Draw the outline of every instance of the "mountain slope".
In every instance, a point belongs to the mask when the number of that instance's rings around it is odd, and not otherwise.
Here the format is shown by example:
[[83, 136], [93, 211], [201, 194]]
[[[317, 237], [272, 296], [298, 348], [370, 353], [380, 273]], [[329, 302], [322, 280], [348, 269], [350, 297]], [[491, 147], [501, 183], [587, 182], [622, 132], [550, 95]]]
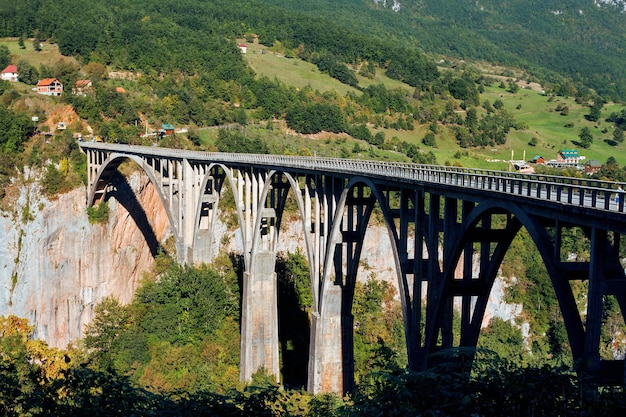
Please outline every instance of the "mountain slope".
[[425, 51], [466, 59], [485, 60], [495, 63], [524, 68], [544, 81], [560, 83], [559, 74], [565, 75], [579, 86], [587, 85], [608, 99], [626, 100], [626, 68], [623, 64], [626, 53], [626, 15], [623, 1], [598, 2], [591, 0], [559, 1], [512, 0], [505, 2], [494, 0], [467, 1], [451, 0], [404, 0], [400, 2], [368, 0], [311, 0], [303, 3], [296, 3], [285, 0], [261, 0], [265, 3], [296, 12], [324, 18], [341, 24], [345, 27], [383, 39], [393, 40], [404, 45], [411, 45]]

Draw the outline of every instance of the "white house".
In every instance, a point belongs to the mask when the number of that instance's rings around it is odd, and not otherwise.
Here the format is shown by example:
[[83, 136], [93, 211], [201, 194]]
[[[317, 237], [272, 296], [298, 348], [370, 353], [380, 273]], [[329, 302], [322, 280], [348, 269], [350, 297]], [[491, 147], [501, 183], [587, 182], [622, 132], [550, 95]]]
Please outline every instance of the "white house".
[[16, 65], [9, 65], [2, 71], [1, 75], [1, 79], [13, 82], [17, 82], [18, 80], [18, 74]]

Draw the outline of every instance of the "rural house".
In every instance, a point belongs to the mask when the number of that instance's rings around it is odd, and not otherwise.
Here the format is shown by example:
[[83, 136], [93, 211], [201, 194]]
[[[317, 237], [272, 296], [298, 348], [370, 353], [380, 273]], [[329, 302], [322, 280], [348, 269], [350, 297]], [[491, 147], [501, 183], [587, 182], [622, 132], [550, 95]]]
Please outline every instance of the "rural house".
[[247, 52], [247, 45], [242, 43], [238, 44], [238, 47], [243, 54], [246, 54]]
[[557, 162], [567, 164], [571, 164], [573, 165], [578, 164], [579, 160], [580, 162], [580, 157], [577, 150], [573, 149], [568, 149], [564, 150], [560, 150], [557, 155]]
[[85, 96], [89, 93], [93, 92], [92, 91], [92, 84], [91, 80], [77, 80], [75, 84], [75, 86], [72, 90], [73, 95]]
[[40, 80], [37, 84], [37, 93], [50, 96], [60, 96], [63, 91], [63, 86], [61, 82], [54, 78], [45, 78], [47, 79]]
[[599, 171], [602, 167], [602, 163], [597, 160], [589, 160], [585, 165], [584, 169], [586, 174], [593, 174]]
[[18, 80], [18, 74], [16, 65], [9, 65], [2, 71], [1, 75], [1, 79], [4, 80], [13, 82], [17, 82]]
[[545, 160], [541, 155], [537, 155], [533, 157], [530, 162], [532, 163], [539, 164], [545, 164]]
[[174, 134], [175, 130], [175, 129], [174, 125], [167, 123], [166, 124], [162, 124], [162, 130], [165, 134], [169, 135]]

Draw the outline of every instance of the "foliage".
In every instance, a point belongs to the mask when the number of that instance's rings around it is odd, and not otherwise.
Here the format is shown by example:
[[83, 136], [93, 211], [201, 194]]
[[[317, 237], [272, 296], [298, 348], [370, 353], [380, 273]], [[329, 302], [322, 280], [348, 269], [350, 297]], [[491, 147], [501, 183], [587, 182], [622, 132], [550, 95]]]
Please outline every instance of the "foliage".
[[320, 103], [313, 103], [309, 104], [296, 104], [286, 113], [286, 121], [288, 126], [297, 132], [303, 134], [312, 134], [324, 131], [339, 133], [346, 131], [346, 125], [343, 114], [338, 106], [332, 104]]
[[96, 224], [103, 224], [108, 222], [109, 216], [109, 209], [107, 203], [104, 202], [96, 206], [91, 206], [87, 208], [87, 212], [88, 218], [89, 223], [93, 225]]
[[239, 345], [239, 327], [235, 322], [238, 318], [238, 291], [217, 272], [205, 266], [196, 268], [172, 265], [160, 275], [158, 281], [148, 281], [138, 290], [133, 303], [123, 307], [114, 299], [105, 299], [96, 307], [96, 317], [86, 330], [85, 346], [91, 353], [95, 364], [99, 370], [114, 370], [123, 374], [131, 375], [132, 380], [159, 392], [167, 392], [174, 395], [208, 389], [219, 390], [231, 388], [237, 379], [237, 369]]
[[267, 145], [260, 137], [249, 138], [237, 130], [223, 129], [219, 129], [216, 145], [217, 149], [221, 152], [236, 153], [249, 153], [266, 154], [270, 152]]

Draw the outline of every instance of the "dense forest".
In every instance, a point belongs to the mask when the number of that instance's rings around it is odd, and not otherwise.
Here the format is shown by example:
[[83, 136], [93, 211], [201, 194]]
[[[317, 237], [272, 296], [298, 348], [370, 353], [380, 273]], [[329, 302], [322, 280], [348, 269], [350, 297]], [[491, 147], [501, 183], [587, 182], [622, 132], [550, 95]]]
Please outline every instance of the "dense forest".
[[[396, 12], [366, 0], [289, 2], [281, 0], [226, 1], [181, 0], [26, 0], [0, 5], [0, 37], [13, 37], [23, 49], [55, 44], [65, 58], [51, 63], [17, 58], [0, 45], [0, 67], [16, 63], [23, 89], [0, 80], [0, 201], [18, 166], [43, 169], [42, 190], [51, 196], [85, 183], [85, 162], [72, 133], [86, 133], [79, 123], [33, 144], [45, 131], [31, 121], [33, 115], [44, 121], [49, 103], [68, 106], [101, 137], [124, 143], [152, 144], [153, 139], [141, 138], [144, 123], [170, 122], [191, 127], [187, 134], [163, 138], [161, 145], [234, 152], [311, 154], [307, 145], [296, 149], [275, 126], [283, 126], [302, 136], [327, 131], [355, 139], [352, 149], [341, 147], [340, 157], [362, 156], [365, 147], [373, 158], [382, 150], [412, 162], [437, 163], [437, 141], [450, 136], [461, 153], [506, 144], [511, 132], [527, 128], [499, 98], [490, 102], [482, 97], [486, 88], [498, 89], [501, 95], [518, 93], [517, 75], [496, 79], [461, 61], [472, 58], [517, 67], [528, 81], [541, 81], [547, 101], [568, 97], [585, 109], [587, 122], [600, 123], [615, 148], [624, 141], [626, 109], [600, 117], [607, 101], [626, 99], [626, 75], [623, 63], [624, 14], [611, 6], [573, 5], [560, 2], [510, 2], [408, 1]], [[442, 351], [441, 369], [420, 373], [407, 372], [401, 311], [390, 286], [372, 279], [358, 284], [353, 311], [360, 324], [354, 335], [356, 391], [346, 398], [305, 394], [309, 304], [307, 264], [301, 254], [286, 254], [279, 262], [280, 304], [299, 314], [281, 314], [282, 372], [280, 386], [261, 371], [247, 387], [238, 382], [240, 262], [224, 253], [212, 267], [179, 267], [166, 255], [157, 256], [154, 269], [129, 305], [121, 306], [115, 299], [103, 299], [83, 341], [63, 351], [31, 339], [32, 329], [25, 320], [9, 317], [0, 321], [0, 410], [7, 415], [366, 415], [620, 415], [626, 405], [621, 389], [596, 390], [575, 375], [563, 322], [547, 272], [527, 235], [521, 233], [514, 241], [503, 267], [504, 278], [518, 282], [507, 294], [508, 301], [522, 304], [531, 335], [524, 335], [518, 325], [495, 318], [481, 336], [478, 351]], [[346, 94], [297, 87], [253, 72], [236, 46], [240, 39], [263, 46], [293, 61], [313, 64], [318, 71], [352, 89]], [[623, 327], [615, 300], [607, 297], [605, 324], [601, 338], [603, 358], [611, 358], [613, 334]], [[69, 87], [61, 97], [38, 102], [28, 90], [41, 78], [55, 77]], [[584, 257], [586, 241], [581, 230], [564, 237], [566, 252]], [[611, 157], [596, 177], [626, 181], [626, 171]], [[454, 368], [448, 358], [477, 356], [472, 374]], [[416, 132], [416, 142], [385, 136], [383, 129]], [[69, 94], [77, 80], [88, 78], [94, 83], [87, 94]], [[358, 80], [372, 80], [380, 73], [404, 86], [397, 88]], [[200, 130], [214, 126], [236, 126], [219, 132], [207, 143]], [[580, 130], [580, 146], [597, 146], [590, 131]], [[91, 211], [88, 218], [95, 223], [106, 220], [106, 211]], [[566, 116], [568, 108], [555, 102], [555, 111]], [[114, 71], [127, 75], [114, 81], [109, 74]]]

